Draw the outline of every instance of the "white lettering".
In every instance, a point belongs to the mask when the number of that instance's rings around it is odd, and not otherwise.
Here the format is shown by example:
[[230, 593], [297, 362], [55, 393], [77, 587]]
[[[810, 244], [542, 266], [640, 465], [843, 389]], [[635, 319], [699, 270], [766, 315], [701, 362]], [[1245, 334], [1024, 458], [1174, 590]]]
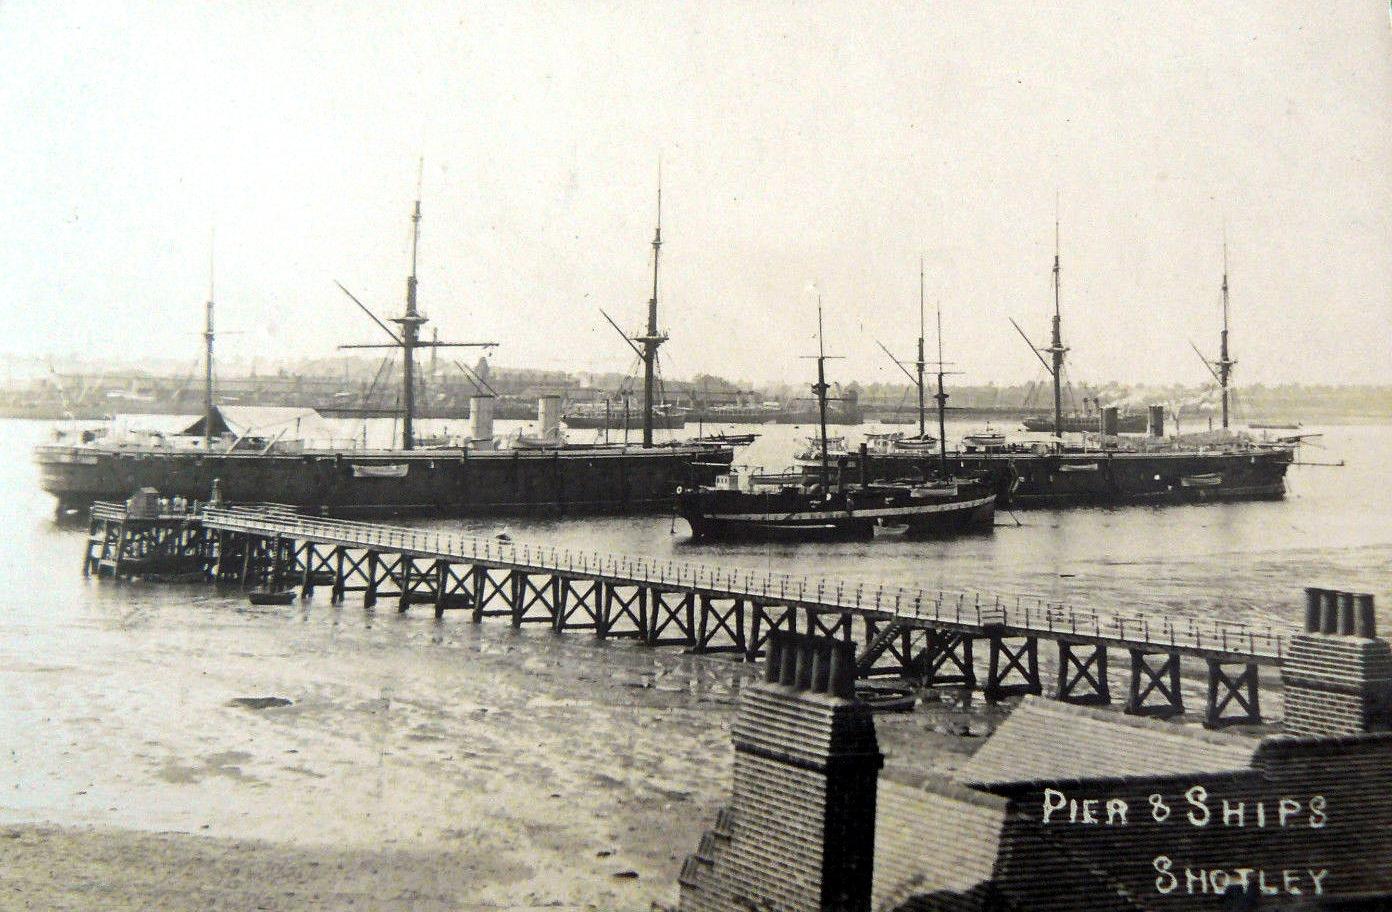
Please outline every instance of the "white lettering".
[[1310, 807], [1311, 811], [1310, 820], [1310, 828], [1321, 828], [1327, 823], [1327, 816], [1325, 812], [1327, 804], [1326, 799], [1322, 796], [1317, 795], [1310, 798]]
[[1118, 798], [1112, 798], [1107, 801], [1106, 808], [1107, 819], [1106, 823], [1111, 826], [1119, 821], [1119, 825], [1127, 825], [1127, 818], [1128, 806], [1125, 800]]
[[1095, 824], [1100, 822], [1094, 813], [1098, 803], [1098, 799], [1085, 799], [1082, 803], [1083, 816], [1082, 817], [1082, 823], [1087, 824]]
[[1206, 804], [1207, 793], [1203, 786], [1195, 785], [1185, 792], [1185, 797], [1187, 801], [1195, 810], [1200, 811], [1202, 815], [1196, 815], [1195, 811], [1188, 812], [1187, 817], [1193, 826], [1205, 826], [1209, 823], [1211, 814]]
[[1155, 880], [1157, 891], [1162, 894], [1168, 894], [1178, 887], [1178, 878], [1171, 872], [1172, 862], [1168, 857], [1163, 855], [1155, 858], [1153, 862], [1153, 866], [1158, 875]]
[[[1236, 890], [1248, 896], [1258, 895], [1273, 896], [1284, 894], [1294, 896], [1304, 895], [1302, 884], [1305, 876], [1309, 877], [1315, 895], [1323, 895], [1323, 883], [1329, 873], [1327, 869], [1281, 869], [1279, 880], [1273, 870], [1269, 876], [1265, 868], [1239, 867], [1232, 870], [1184, 867], [1183, 886], [1188, 895], [1203, 894], [1221, 895]], [[1158, 855], [1151, 862], [1156, 873], [1155, 886], [1158, 893], [1167, 895], [1180, 889], [1180, 880], [1173, 861], [1168, 855]]]
[[1234, 826], [1232, 821], [1235, 817], [1237, 827], [1244, 827], [1245, 823], [1245, 803], [1240, 801], [1233, 805], [1227, 799], [1223, 799], [1222, 804], [1222, 814], [1224, 826]]
[[1301, 808], [1301, 803], [1291, 799], [1283, 797], [1278, 801], [1278, 816], [1279, 826], [1285, 827], [1290, 816], [1299, 812]]
[[1170, 808], [1165, 803], [1161, 794], [1151, 794], [1148, 799], [1151, 806], [1151, 811], [1153, 819], [1157, 822], [1163, 822], [1168, 819], [1171, 813]]
[[1048, 824], [1053, 813], [1064, 808], [1066, 804], [1066, 796], [1060, 791], [1050, 788], [1046, 788], [1044, 792], [1043, 801], [1043, 816], [1042, 823]]

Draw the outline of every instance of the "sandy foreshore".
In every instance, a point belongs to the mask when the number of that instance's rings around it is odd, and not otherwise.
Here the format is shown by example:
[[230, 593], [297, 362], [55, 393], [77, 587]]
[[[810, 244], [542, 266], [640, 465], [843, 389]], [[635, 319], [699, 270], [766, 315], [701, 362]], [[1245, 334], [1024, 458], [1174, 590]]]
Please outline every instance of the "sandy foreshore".
[[[508, 854], [479, 844], [423, 850], [404, 848], [340, 849], [207, 837], [183, 833], [149, 833], [101, 828], [26, 826], [0, 828], [0, 908], [8, 910], [90, 910], [144, 912], [151, 909], [244, 912], [251, 910], [421, 910], [564, 908], [598, 908], [593, 904], [575, 905], [540, 894], [505, 895], [517, 885], [534, 879], [537, 871]], [[627, 901], [616, 889], [615, 906]]]
[[[3, 750], [0, 755], [0, 909], [561, 909], [645, 910], [674, 904], [679, 869], [729, 794], [732, 753], [728, 732], [741, 686], [759, 669], [737, 660], [497, 625], [379, 614], [315, 599], [287, 611], [250, 608], [241, 595], [101, 584], [51, 614], [19, 610], [0, 623]], [[981, 739], [942, 735], [943, 717], [920, 713], [885, 719], [879, 730], [892, 767], [927, 770], [949, 765]]]

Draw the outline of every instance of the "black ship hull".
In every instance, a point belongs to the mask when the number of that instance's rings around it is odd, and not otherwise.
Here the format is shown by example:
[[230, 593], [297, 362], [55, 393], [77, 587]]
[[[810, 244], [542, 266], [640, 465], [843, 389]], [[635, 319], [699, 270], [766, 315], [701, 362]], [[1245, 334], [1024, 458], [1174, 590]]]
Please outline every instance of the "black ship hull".
[[[1292, 452], [1281, 448], [1228, 453], [1198, 452], [1134, 453], [1121, 452], [1007, 453], [949, 453], [948, 465], [950, 472], [985, 477], [997, 493], [999, 506], [1017, 508], [1199, 503], [1234, 500], [1276, 500], [1285, 497], [1285, 474], [1292, 461]], [[941, 463], [937, 457], [879, 456], [871, 458], [866, 475], [872, 479], [897, 479], [936, 471]], [[857, 456], [850, 458], [847, 471], [860, 478]]]
[[995, 495], [985, 491], [975, 490], [934, 503], [910, 503], [888, 499], [881, 506], [873, 503], [874, 498], [862, 495], [856, 503], [835, 497], [829, 503], [792, 491], [762, 495], [706, 490], [684, 492], [679, 499], [678, 512], [691, 528], [693, 538], [744, 541], [789, 540], [864, 540], [873, 538], [876, 528], [893, 529], [911, 537], [943, 537], [990, 530], [994, 523]]
[[217, 454], [146, 449], [115, 451], [89, 447], [50, 445], [35, 450], [44, 489], [58, 498], [60, 510], [83, 507], [95, 500], [123, 500], [141, 487], [153, 487], [163, 495], [208, 500], [215, 479], [224, 502], [278, 502], [340, 516], [414, 514], [453, 516], [656, 512], [669, 509], [677, 487], [704, 483], [728, 468], [734, 451], [723, 447], [689, 447], [548, 449], [477, 452], [450, 450]]

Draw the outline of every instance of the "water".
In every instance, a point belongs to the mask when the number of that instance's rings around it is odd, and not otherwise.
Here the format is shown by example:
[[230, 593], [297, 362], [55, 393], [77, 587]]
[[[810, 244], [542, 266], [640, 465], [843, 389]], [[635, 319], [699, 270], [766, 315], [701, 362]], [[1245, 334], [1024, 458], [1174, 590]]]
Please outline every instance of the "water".
[[[82, 580], [83, 528], [57, 525], [27, 451], [51, 431], [44, 423], [0, 422], [0, 493], [6, 505], [0, 536], [0, 733], [0, 819], [268, 840], [269, 844], [474, 849], [509, 862], [508, 873], [480, 883], [469, 901], [515, 907], [549, 902], [631, 909], [670, 899], [681, 857], [692, 850], [729, 786], [729, 714], [747, 670], [731, 658], [691, 658], [678, 652], [491, 623], [475, 626], [453, 613], [437, 624], [425, 610], [364, 612], [355, 596], [335, 607], [323, 595], [288, 608], [251, 608], [240, 595], [200, 586], [129, 585]], [[1384, 630], [1392, 607], [1392, 501], [1387, 472], [1392, 426], [1331, 427], [1304, 460], [1348, 460], [1345, 468], [1293, 467], [1286, 501], [1175, 507], [1033, 511], [1000, 515], [993, 534], [952, 541], [734, 545], [689, 543], [683, 522], [665, 516], [581, 520], [450, 520], [421, 524], [491, 535], [504, 526], [516, 541], [857, 581], [1043, 597], [1106, 609], [1146, 610], [1288, 624], [1301, 619], [1301, 587], [1314, 584], [1376, 593]], [[880, 725], [891, 767], [950, 770], [961, 750], [937, 737], [920, 714]], [[780, 469], [805, 428], [768, 426], [738, 461]], [[258, 710], [235, 704], [238, 697], [288, 698], [290, 706]], [[620, 869], [639, 872], [639, 879], [614, 879]], [[389, 435], [388, 421], [370, 431]]]

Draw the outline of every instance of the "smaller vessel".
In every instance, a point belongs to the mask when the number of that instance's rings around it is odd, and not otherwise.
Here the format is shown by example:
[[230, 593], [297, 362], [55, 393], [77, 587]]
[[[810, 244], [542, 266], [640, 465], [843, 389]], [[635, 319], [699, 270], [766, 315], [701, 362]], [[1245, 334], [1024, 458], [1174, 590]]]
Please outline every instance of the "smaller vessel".
[[937, 438], [929, 434], [907, 435], [901, 432], [866, 433], [866, 443], [868, 452], [873, 455], [899, 455], [932, 454], [939, 444]]
[[[1089, 411], [1081, 415], [1065, 415], [1059, 419], [1062, 426], [1062, 433], [1096, 433], [1101, 429], [1103, 412], [1099, 401], [1097, 411]], [[1148, 417], [1145, 413], [1119, 413], [1116, 418], [1116, 433], [1146, 433]], [[1033, 432], [1056, 433], [1054, 418], [1046, 416], [1030, 416], [1022, 419], [1022, 424], [1025, 430]]]
[[[607, 430], [626, 430], [631, 426], [636, 431], [640, 429], [642, 423], [638, 415], [630, 415], [625, 398], [622, 408], [614, 408], [608, 400], [602, 403], [588, 403], [576, 406], [566, 412], [563, 419], [567, 427], [574, 430], [594, 429]], [[674, 406], [661, 403], [653, 405], [652, 428], [671, 430], [684, 428], [687, 420], [685, 414]]]
[[803, 438], [803, 447], [794, 454], [795, 461], [807, 463], [819, 463], [826, 459], [835, 460], [842, 457], [849, 457], [851, 453], [847, 446], [845, 437], [840, 436], [830, 437], [824, 435], [820, 437], [811, 437]]
[[756, 433], [719, 433], [699, 436], [691, 439], [689, 443], [716, 444], [736, 447], [751, 445], [760, 435]]
[[[860, 484], [847, 483], [847, 455], [840, 457], [835, 485], [831, 483], [832, 441], [826, 435], [827, 390], [820, 299], [818, 303], [819, 353], [817, 357], [817, 382], [812, 385], [820, 418], [820, 439], [814, 442], [821, 472], [801, 476], [761, 477], [754, 472], [733, 471], [717, 478], [714, 485], [683, 490], [678, 493], [677, 512], [688, 522], [694, 538], [773, 539], [868, 539], [879, 529], [912, 536], [948, 535], [993, 527], [996, 494], [980, 481], [943, 475], [923, 480], [888, 480], [871, 482], [863, 474]], [[939, 394], [940, 411], [947, 396]]]

